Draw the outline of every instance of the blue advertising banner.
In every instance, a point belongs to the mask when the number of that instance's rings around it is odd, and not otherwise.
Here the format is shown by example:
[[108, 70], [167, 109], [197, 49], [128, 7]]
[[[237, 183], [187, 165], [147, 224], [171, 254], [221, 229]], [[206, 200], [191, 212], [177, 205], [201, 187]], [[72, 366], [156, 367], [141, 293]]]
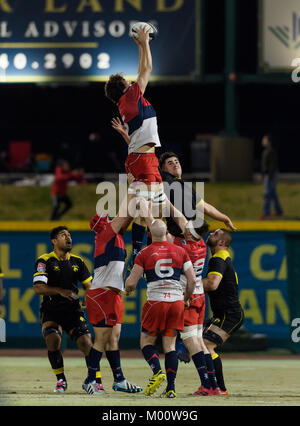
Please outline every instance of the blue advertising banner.
[[0, 82], [45, 82], [60, 81], [64, 82], [85, 81], [105, 81], [110, 74], [122, 72], [130, 78], [137, 76], [138, 64], [138, 50], [136, 44], [129, 35], [132, 25], [139, 21], [152, 23], [159, 30], [157, 40], [151, 42], [153, 61], [152, 80], [170, 79], [181, 80], [192, 80], [200, 74], [200, 0], [49, 0], [29, 0], [25, 1], [9, 0], [1, 0], [0, 5]]
[[[290, 313], [288, 304], [287, 283], [287, 268], [284, 232], [246, 232], [240, 231], [234, 235], [232, 246], [233, 261], [238, 275], [239, 283], [240, 300], [245, 310], [245, 327], [250, 332], [267, 334], [270, 340], [290, 340]], [[40, 297], [33, 292], [32, 279], [35, 260], [41, 254], [52, 251], [48, 232], [0, 232], [0, 264], [5, 275], [3, 280], [5, 290], [4, 309], [1, 315], [5, 320], [7, 329], [7, 345], [12, 337], [41, 337], [39, 318], [39, 311]], [[145, 283], [142, 279], [135, 294], [125, 298], [124, 324], [122, 334], [123, 339], [137, 339], [139, 335], [141, 311], [143, 304], [146, 299], [146, 288]], [[73, 253], [81, 256], [85, 261], [88, 267], [92, 272], [93, 264], [94, 238], [91, 232], [83, 231], [73, 231], [72, 235], [73, 241]], [[127, 253], [131, 251], [131, 234], [127, 231], [125, 238]]]

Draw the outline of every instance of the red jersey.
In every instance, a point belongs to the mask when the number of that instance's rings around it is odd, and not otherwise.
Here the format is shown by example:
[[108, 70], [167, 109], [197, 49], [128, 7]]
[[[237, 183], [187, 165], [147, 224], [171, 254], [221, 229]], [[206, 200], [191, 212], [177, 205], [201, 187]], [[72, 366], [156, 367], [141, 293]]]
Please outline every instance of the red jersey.
[[143, 268], [146, 275], [147, 285], [147, 296], [148, 300], [165, 301], [172, 302], [183, 299], [182, 285], [180, 283], [180, 279], [181, 273], [189, 269], [192, 265], [191, 261], [187, 253], [184, 249], [173, 244], [167, 241], [161, 242], [154, 242], [139, 252], [135, 259], [135, 263]]
[[[200, 294], [204, 293], [202, 281], [202, 274], [204, 266], [207, 253], [207, 248], [205, 243], [203, 239], [199, 241], [188, 241], [184, 239], [179, 237], [175, 237], [174, 244], [178, 246], [183, 248], [188, 254], [190, 258], [193, 265], [196, 278], [196, 286], [193, 294]], [[181, 277], [181, 282], [183, 286], [183, 291], [185, 291], [186, 283], [186, 279], [183, 274]]]
[[117, 104], [121, 117], [127, 128], [130, 141], [128, 149], [129, 154], [135, 152], [138, 148], [151, 142], [155, 143], [155, 146], [161, 146], [158, 133], [156, 113], [151, 104], [145, 99], [137, 82], [135, 82], [129, 87], [119, 100]]
[[125, 263], [126, 253], [124, 241], [121, 234], [116, 234], [113, 230], [110, 222], [106, 219], [102, 224], [100, 232], [97, 233], [95, 237], [94, 266], [94, 277], [92, 283], [92, 289], [94, 289], [108, 286], [116, 288], [120, 290], [124, 290], [124, 283], [123, 274]]

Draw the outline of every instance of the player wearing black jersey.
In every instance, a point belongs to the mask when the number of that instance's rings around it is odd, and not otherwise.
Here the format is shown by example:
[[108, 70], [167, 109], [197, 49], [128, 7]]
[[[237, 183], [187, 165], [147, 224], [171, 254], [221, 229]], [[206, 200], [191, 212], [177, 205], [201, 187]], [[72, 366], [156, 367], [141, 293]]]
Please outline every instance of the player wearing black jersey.
[[223, 394], [227, 395], [228, 393], [224, 382], [221, 359], [215, 351], [216, 347], [224, 343], [230, 336], [234, 332], [239, 329], [242, 324], [244, 317], [244, 313], [239, 301], [238, 290], [238, 278], [231, 261], [229, 250], [232, 240], [231, 233], [223, 229], [219, 229], [209, 234], [207, 244], [210, 248], [212, 256], [209, 261], [208, 266], [207, 275], [203, 282], [204, 291], [208, 294], [213, 315], [204, 331], [203, 335], [204, 341], [211, 354], [214, 361], [216, 376], [219, 386]]
[[[82, 351], [86, 358], [87, 366], [89, 366], [90, 360], [93, 356], [92, 342], [89, 328], [79, 301], [78, 292], [78, 282], [80, 282], [85, 290], [90, 289], [92, 277], [83, 260], [78, 256], [71, 254], [72, 244], [71, 236], [67, 227], [63, 226], [55, 227], [51, 232], [50, 236], [53, 247], [53, 251], [39, 257], [36, 262], [33, 282], [35, 292], [43, 297], [40, 309], [42, 329], [42, 332], [45, 339], [48, 351], [48, 357], [53, 371], [57, 378], [57, 385], [54, 392], [59, 393], [64, 393], [67, 387], [66, 378], [64, 374], [64, 368], [63, 357], [60, 349], [61, 345], [61, 337], [63, 329], [77, 344], [78, 348]], [[89, 393], [98, 393], [95, 385], [94, 391]]]

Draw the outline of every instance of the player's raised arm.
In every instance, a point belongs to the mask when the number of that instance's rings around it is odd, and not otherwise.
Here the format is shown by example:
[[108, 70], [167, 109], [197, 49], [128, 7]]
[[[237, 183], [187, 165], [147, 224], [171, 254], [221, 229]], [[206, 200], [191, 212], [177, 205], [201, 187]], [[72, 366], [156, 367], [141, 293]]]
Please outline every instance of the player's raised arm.
[[137, 31], [138, 39], [134, 39], [139, 48], [139, 66], [138, 71], [137, 82], [139, 85], [142, 94], [144, 94], [149, 81], [152, 70], [152, 56], [149, 43], [150, 39], [149, 36], [151, 29], [151, 27], [147, 29], [147, 25], [146, 25]]
[[213, 219], [223, 222], [225, 225], [233, 231], [236, 231], [237, 229], [233, 224], [229, 217], [219, 211], [213, 206], [205, 202], [204, 203], [204, 213]]

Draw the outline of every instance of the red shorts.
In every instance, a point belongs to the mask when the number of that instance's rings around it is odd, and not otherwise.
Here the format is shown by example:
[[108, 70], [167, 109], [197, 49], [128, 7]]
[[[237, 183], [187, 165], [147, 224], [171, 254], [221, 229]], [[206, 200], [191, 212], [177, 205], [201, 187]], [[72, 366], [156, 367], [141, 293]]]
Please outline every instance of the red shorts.
[[131, 173], [137, 181], [139, 181], [149, 185], [152, 183], [162, 183], [162, 179], [160, 173], [158, 169], [159, 165], [157, 157], [154, 153], [134, 153], [128, 155], [125, 164], [126, 174]]
[[205, 294], [195, 294], [191, 296], [190, 300], [190, 304], [189, 308], [184, 310], [184, 325], [186, 326], [199, 325], [199, 324], [203, 325], [205, 312]]
[[143, 307], [142, 314], [142, 331], [148, 333], [153, 336], [157, 335], [158, 331], [163, 331], [165, 335], [172, 335], [173, 338], [176, 334], [172, 333], [172, 330], [178, 330], [183, 331], [184, 327], [184, 301], [169, 302], [151, 301], [147, 301]]
[[87, 309], [89, 320], [93, 326], [113, 326], [118, 323], [122, 323], [124, 308], [123, 300], [120, 294], [113, 291], [107, 289], [99, 288], [100, 289], [89, 290], [86, 295], [86, 299]]

